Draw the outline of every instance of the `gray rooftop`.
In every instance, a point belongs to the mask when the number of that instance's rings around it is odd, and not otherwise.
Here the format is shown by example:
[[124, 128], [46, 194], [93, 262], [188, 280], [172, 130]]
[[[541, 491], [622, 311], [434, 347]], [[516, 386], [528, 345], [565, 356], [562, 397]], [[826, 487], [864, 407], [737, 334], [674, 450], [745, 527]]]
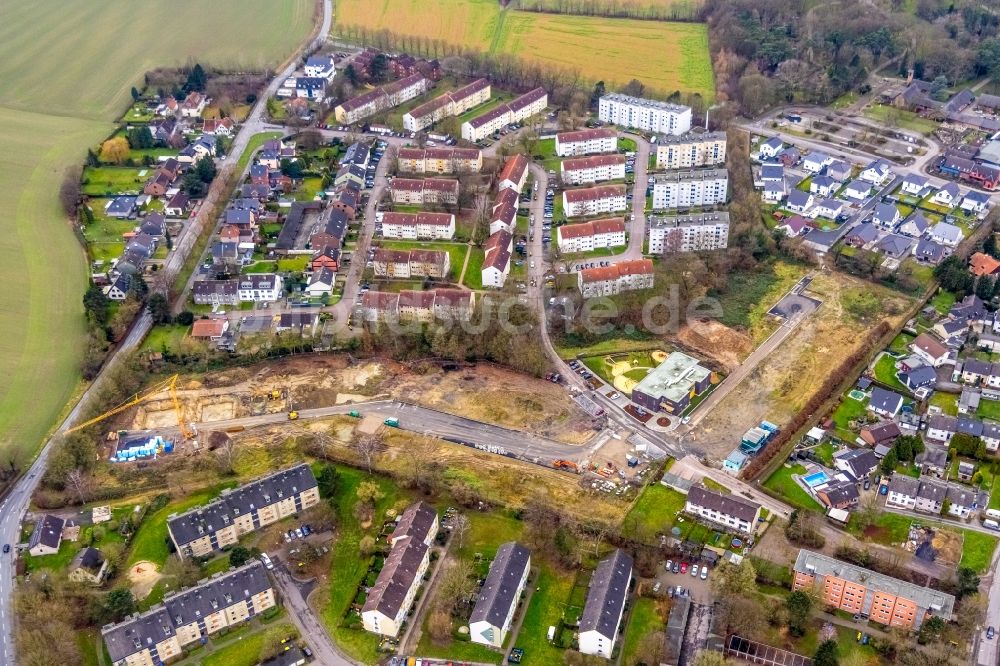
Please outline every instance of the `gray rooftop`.
[[368, 596], [361, 612], [377, 611], [390, 618], [395, 618], [417, 578], [419, 568], [428, 551], [428, 546], [421, 540], [408, 538], [393, 547]]
[[687, 497], [687, 501], [695, 505], [707, 508], [751, 523], [755, 520], [761, 507], [757, 504], [731, 494], [724, 494], [698, 486], [692, 486]]
[[530, 563], [530, 553], [526, 548], [515, 542], [506, 542], [499, 547], [470, 618], [469, 623], [485, 621], [493, 626], [502, 628], [510, 613], [510, 608], [518, 602], [519, 586]]
[[632, 574], [633, 562], [632, 557], [619, 548], [599, 563], [592, 576], [584, 609], [578, 632], [596, 631], [608, 639], [615, 639], [619, 623], [627, 597]]
[[918, 607], [929, 610], [947, 620], [952, 617], [955, 601], [954, 596], [930, 588], [917, 585], [841, 561], [819, 553], [801, 549], [794, 565], [795, 571], [812, 575], [827, 576], [834, 576], [860, 584], [866, 587], [882, 591], [912, 600]]
[[317, 482], [308, 464], [303, 463], [289, 469], [279, 471], [237, 488], [224, 491], [218, 499], [208, 504], [168, 518], [168, 528], [178, 546], [182, 546], [230, 525], [236, 516], [246, 514], [315, 487]]
[[428, 533], [437, 519], [437, 512], [433, 507], [425, 502], [421, 501], [409, 506], [401, 516], [391, 536], [391, 541], [406, 537], [416, 538], [422, 542], [435, 535]]
[[650, 371], [633, 389], [658, 399], [666, 398], [673, 402], [678, 402], [691, 391], [696, 384], [709, 377], [711, 372], [699, 364], [698, 360], [681, 352], [672, 352], [660, 365]]

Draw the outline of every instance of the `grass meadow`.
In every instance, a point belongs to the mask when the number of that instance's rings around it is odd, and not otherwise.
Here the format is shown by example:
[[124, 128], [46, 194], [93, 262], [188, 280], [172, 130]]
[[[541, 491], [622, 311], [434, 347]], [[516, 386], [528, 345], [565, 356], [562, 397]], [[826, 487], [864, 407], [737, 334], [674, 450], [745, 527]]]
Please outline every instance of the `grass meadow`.
[[[37, 0], [5, 4], [0, 28], [0, 146], [0, 209], [6, 213], [0, 221], [0, 271], [8, 295], [0, 308], [0, 373], [6, 378], [0, 390], [0, 455], [5, 459], [15, 446], [20, 454], [33, 454], [77, 387], [84, 330], [81, 299], [87, 280], [86, 258], [58, 204], [58, 190], [67, 167], [82, 163], [85, 151], [113, 131], [113, 121], [130, 106], [129, 88], [142, 82], [143, 72], [158, 66], [180, 65], [194, 59], [222, 66], [266, 67], [278, 64], [305, 38], [312, 24], [312, 1], [224, 0], [213, 3], [210, 13], [199, 0], [175, 0], [169, 3], [151, 3], [139, 12], [129, 0], [106, 0], [100, 3]], [[167, 25], [184, 27], [163, 31]]]
[[650, 90], [668, 94], [674, 91], [699, 92], [708, 99], [714, 99], [714, 81], [708, 47], [707, 27], [703, 24], [651, 21], [534, 13], [501, 8], [495, 0], [341, 0], [337, 5], [336, 26], [361, 26], [432, 39], [493, 54], [511, 54], [528, 61], [567, 71], [579, 70], [585, 62], [584, 78], [621, 85], [636, 77]]

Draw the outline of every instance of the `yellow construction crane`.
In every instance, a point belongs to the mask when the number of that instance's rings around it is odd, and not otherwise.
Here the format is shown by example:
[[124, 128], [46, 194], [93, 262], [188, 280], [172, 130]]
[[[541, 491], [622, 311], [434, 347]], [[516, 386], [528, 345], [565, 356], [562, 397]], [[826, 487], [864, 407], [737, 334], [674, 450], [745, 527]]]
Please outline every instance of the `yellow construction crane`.
[[122, 412], [134, 406], [142, 403], [165, 391], [169, 391], [180, 430], [184, 439], [189, 439], [192, 435], [185, 424], [182, 411], [176, 393], [176, 382], [180, 375], [176, 374], [153, 386], [141, 394], [137, 394], [130, 400], [100, 415], [66, 430], [67, 434], [90, 426]]

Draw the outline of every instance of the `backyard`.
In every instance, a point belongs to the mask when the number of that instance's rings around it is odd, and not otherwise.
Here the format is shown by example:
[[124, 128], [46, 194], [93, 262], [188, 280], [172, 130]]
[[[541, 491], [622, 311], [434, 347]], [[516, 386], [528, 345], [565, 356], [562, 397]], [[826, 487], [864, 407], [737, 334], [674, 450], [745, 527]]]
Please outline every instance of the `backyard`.
[[655, 482], [646, 487], [639, 496], [625, 518], [623, 525], [624, 529], [634, 530], [636, 537], [647, 542], [653, 540], [657, 534], [666, 534], [674, 524], [685, 505], [685, 496], [678, 491]]
[[812, 511], [822, 510], [820, 504], [810, 495], [792, 478], [792, 474], [801, 475], [807, 471], [804, 466], [797, 464], [790, 466], [786, 464], [780, 467], [764, 482], [763, 486], [779, 497], [793, 506]]

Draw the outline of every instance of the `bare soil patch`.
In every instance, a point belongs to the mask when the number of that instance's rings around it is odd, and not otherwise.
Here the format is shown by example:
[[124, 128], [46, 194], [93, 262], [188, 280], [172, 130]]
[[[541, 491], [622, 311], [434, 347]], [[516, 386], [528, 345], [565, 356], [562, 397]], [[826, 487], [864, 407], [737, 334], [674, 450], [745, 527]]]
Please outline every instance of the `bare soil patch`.
[[162, 577], [158, 570], [156, 565], [147, 561], [141, 561], [129, 568], [128, 576], [133, 594], [136, 599], [144, 599], [148, 596], [155, 585]]
[[711, 359], [725, 368], [728, 373], [753, 351], [753, 341], [747, 334], [734, 330], [715, 320], [691, 320], [681, 328], [677, 335], [677, 339], [686, 346]]

